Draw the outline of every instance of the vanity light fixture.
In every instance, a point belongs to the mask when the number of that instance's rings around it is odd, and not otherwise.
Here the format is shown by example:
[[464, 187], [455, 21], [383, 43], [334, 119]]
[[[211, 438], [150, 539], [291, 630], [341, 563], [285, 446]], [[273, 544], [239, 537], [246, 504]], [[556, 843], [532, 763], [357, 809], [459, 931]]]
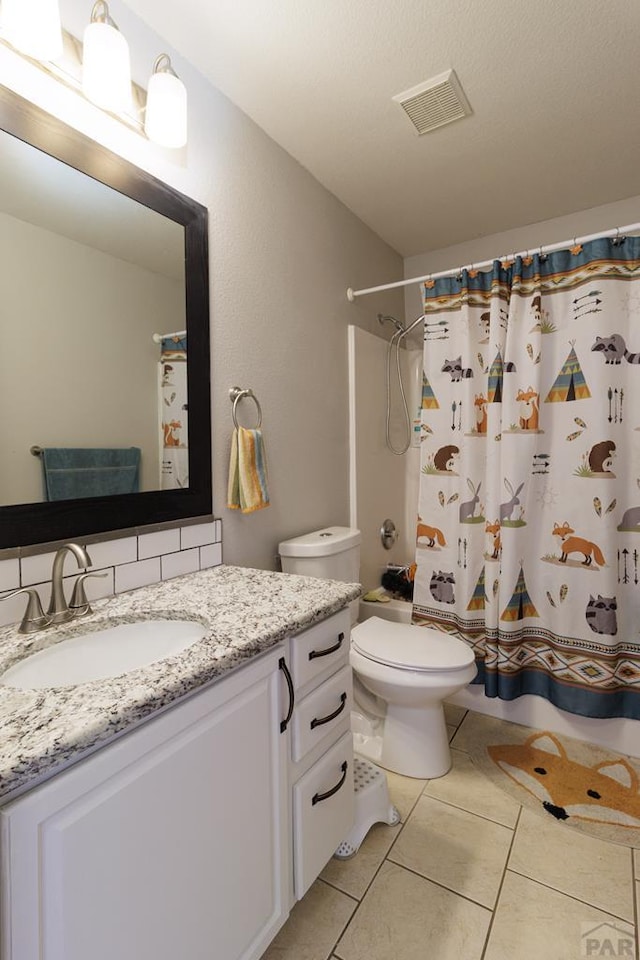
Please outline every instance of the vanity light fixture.
[[167, 54], [162, 54], [156, 58], [148, 85], [145, 118], [145, 131], [149, 139], [160, 145], [171, 148], [178, 148], [184, 146], [187, 140], [187, 95], [186, 88], [173, 69], [170, 58]]
[[131, 74], [129, 48], [126, 40], [109, 14], [109, 8], [105, 0], [97, 0], [92, 9], [90, 22], [84, 31], [83, 46], [82, 82], [84, 95], [96, 105], [112, 112], [127, 112], [131, 110]]
[[2, 31], [11, 45], [21, 52], [34, 59], [42, 61], [54, 60], [61, 55], [63, 47], [62, 33], [58, 0], [2, 0]]
[[111, 17], [106, 0], [94, 2], [82, 43], [63, 28], [60, 21], [59, 0], [0, 0], [0, 44], [29, 59], [31, 63], [69, 88], [82, 94], [94, 104], [151, 141], [161, 146], [175, 149], [185, 146], [187, 141], [187, 90], [172, 66], [169, 55], [164, 53], [156, 58], [146, 94], [143, 88], [132, 82], [128, 43]]

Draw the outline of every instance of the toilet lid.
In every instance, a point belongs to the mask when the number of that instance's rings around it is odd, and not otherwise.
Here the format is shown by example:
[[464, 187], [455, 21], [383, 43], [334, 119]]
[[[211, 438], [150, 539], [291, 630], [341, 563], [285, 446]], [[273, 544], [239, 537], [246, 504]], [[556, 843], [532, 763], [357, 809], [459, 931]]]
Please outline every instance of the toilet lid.
[[363, 656], [383, 664], [405, 669], [425, 671], [440, 671], [463, 668], [470, 665], [475, 661], [472, 649], [461, 640], [431, 628], [383, 620], [377, 617], [372, 617], [352, 628], [351, 641], [354, 649]]

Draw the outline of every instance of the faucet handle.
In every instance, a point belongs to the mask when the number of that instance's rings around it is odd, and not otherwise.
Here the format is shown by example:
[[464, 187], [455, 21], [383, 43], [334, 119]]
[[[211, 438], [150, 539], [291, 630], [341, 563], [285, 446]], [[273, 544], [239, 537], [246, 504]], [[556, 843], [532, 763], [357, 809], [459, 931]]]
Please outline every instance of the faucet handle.
[[80, 574], [75, 581], [71, 598], [69, 604], [69, 609], [72, 613], [74, 617], [81, 617], [89, 614], [93, 611], [85, 592], [84, 581], [89, 578], [104, 578], [108, 576], [107, 572], [102, 573], [94, 572]]
[[41, 603], [40, 597], [37, 590], [32, 587], [25, 587], [14, 591], [1, 597], [0, 600], [6, 600], [20, 594], [28, 594], [29, 598], [24, 616], [19, 629], [20, 633], [30, 634], [43, 629], [50, 624], [51, 620], [44, 612]]

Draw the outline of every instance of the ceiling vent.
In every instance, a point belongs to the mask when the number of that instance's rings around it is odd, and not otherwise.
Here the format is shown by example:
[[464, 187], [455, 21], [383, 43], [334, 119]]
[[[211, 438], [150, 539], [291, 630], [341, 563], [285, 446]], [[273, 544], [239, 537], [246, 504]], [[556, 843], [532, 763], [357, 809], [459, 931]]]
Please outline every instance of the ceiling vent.
[[427, 133], [471, 114], [472, 110], [459, 82], [454, 70], [450, 70], [391, 98], [400, 105], [419, 135]]

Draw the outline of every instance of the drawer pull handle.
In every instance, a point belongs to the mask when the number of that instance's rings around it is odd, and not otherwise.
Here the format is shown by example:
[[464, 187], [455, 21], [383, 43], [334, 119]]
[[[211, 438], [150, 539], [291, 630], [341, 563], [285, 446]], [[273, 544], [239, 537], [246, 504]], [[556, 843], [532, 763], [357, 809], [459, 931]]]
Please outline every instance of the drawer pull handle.
[[310, 723], [310, 729], [314, 729], [319, 726], [328, 723], [340, 715], [346, 706], [347, 696], [347, 692], [342, 692], [340, 699], [340, 704], [336, 710], [330, 714], [322, 718], [314, 718]]
[[331, 654], [336, 651], [339, 650], [344, 640], [344, 632], [339, 632], [337, 643], [330, 647], [319, 651], [312, 650], [308, 655], [308, 659], [311, 660]]
[[280, 722], [280, 733], [284, 733], [291, 719], [293, 712], [295, 700], [293, 682], [284, 657], [279, 659], [278, 666], [284, 673], [287, 684], [289, 696], [289, 706], [286, 718]]
[[339, 782], [335, 786], [325, 793], [323, 794], [316, 793], [312, 798], [312, 805], [315, 805], [320, 802], [326, 800], [338, 792], [345, 782], [347, 774], [348, 764], [346, 760], [341, 764], [342, 776]]

